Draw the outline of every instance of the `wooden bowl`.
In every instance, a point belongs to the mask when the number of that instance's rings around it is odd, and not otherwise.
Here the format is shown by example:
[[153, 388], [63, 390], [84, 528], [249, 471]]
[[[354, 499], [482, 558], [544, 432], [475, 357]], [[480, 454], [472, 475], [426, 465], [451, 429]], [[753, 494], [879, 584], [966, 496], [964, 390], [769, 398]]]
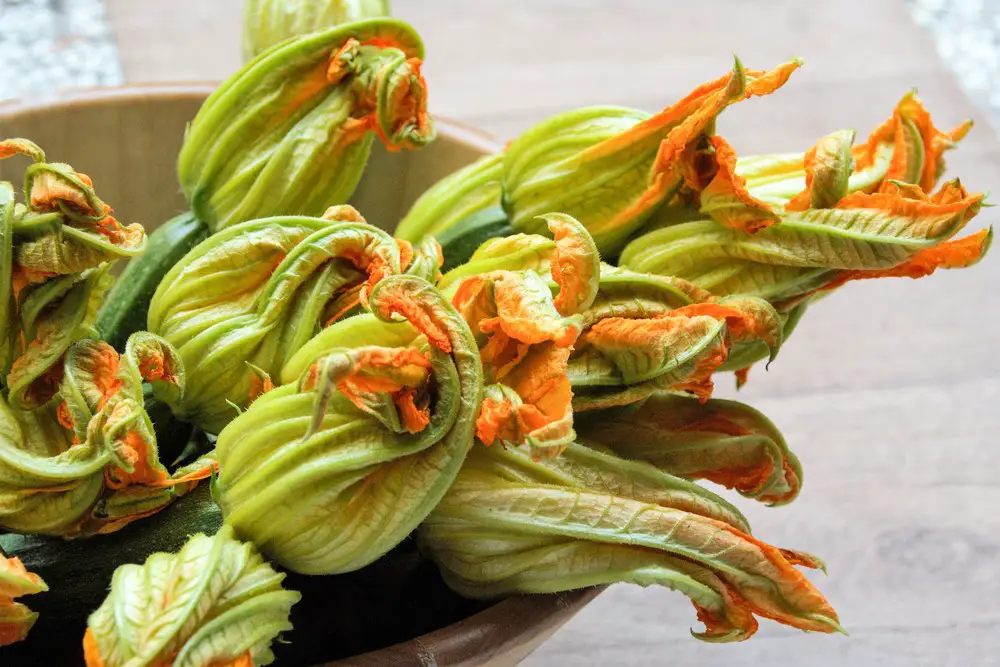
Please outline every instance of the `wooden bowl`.
[[[116, 217], [125, 222], [140, 222], [149, 230], [187, 208], [176, 181], [175, 162], [186, 126], [212, 88], [200, 85], [140, 87], [99, 90], [66, 96], [44, 104], [24, 103], [0, 104], [0, 138], [27, 137], [42, 146], [49, 160], [68, 163], [92, 177], [102, 199], [114, 205]], [[328, 663], [327, 667], [356, 667], [499, 666], [515, 665], [603, 590], [596, 587], [566, 594], [509, 597], [446, 627], [379, 650]], [[478, 157], [499, 149], [487, 135], [455, 123], [438, 120], [438, 140], [421, 150], [389, 153], [378, 145], [352, 202], [372, 223], [391, 231], [412, 202], [432, 183]], [[25, 164], [23, 157], [0, 161], [0, 179], [18, 183]]]

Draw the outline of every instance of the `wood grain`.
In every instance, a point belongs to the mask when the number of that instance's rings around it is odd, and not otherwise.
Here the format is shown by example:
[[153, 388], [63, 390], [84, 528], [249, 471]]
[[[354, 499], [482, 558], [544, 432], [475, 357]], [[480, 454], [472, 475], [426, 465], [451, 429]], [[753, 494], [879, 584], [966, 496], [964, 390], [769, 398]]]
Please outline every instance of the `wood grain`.
[[[1000, 263], [990, 260], [972, 270], [940, 274], [918, 282], [899, 280], [853, 285], [813, 308], [768, 374], [756, 372], [741, 397], [768, 413], [784, 431], [806, 468], [803, 496], [790, 507], [769, 510], [742, 502], [760, 538], [823, 556], [831, 573], [819, 583], [840, 612], [851, 638], [807, 636], [765, 622], [759, 635], [741, 646], [706, 646], [687, 636], [694, 612], [684, 598], [666, 591], [619, 587], [603, 595], [525, 662], [529, 665], [791, 664], [800, 665], [996, 665], [1000, 641], [1000, 491], [1000, 450], [995, 445], [1000, 426], [1000, 316], [995, 306]], [[396, 15], [411, 21], [425, 37], [432, 110], [508, 138], [551, 113], [585, 104], [614, 103], [655, 110], [729, 68], [733, 51], [750, 67], [770, 67], [791, 56], [804, 56], [807, 64], [779, 94], [740, 104], [722, 117], [718, 128], [742, 153], [802, 150], [831, 129], [854, 126], [863, 135], [887, 116], [902, 93], [915, 86], [938, 122], [947, 127], [973, 116], [980, 126], [949, 159], [950, 170], [974, 190], [995, 190], [1000, 181], [1000, 144], [984, 116], [970, 105], [923, 33], [912, 24], [899, 0], [665, 2], [661, 0], [510, 0], [504, 3], [457, 0], [394, 0]], [[126, 74], [133, 81], [218, 79], [238, 67], [239, 0], [110, 0], [111, 15], [120, 36]], [[987, 208], [970, 229], [992, 223], [997, 215]]]

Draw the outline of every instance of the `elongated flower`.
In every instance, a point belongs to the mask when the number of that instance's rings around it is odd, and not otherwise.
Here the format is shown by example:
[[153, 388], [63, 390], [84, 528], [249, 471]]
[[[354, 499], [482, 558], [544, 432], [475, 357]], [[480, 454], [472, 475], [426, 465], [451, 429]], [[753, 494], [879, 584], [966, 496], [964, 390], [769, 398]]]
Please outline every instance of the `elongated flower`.
[[187, 371], [188, 386], [178, 408], [181, 416], [216, 434], [238, 414], [233, 406], [244, 407], [250, 398], [255, 375], [248, 363], [273, 377], [304, 343], [320, 330], [357, 306], [369, 289], [385, 276], [401, 273], [404, 249], [407, 263], [411, 257], [409, 245], [401, 246], [384, 232], [365, 223], [353, 208], [344, 206], [329, 212], [330, 220], [301, 217], [280, 217], [247, 222], [214, 235], [190, 251], [164, 278], [150, 302], [148, 329], [166, 338], [178, 351]]
[[25, 639], [37, 618], [37, 614], [21, 603], [15, 601], [17, 597], [47, 591], [48, 587], [38, 576], [27, 571], [18, 558], [5, 558], [0, 552], [0, 648]]
[[0, 160], [19, 153], [31, 157], [34, 162], [25, 172], [24, 205], [15, 204], [13, 186], [0, 182], [0, 386], [7, 386], [9, 403], [25, 410], [40, 406], [39, 396], [50, 395], [58, 380], [58, 367], [65, 350], [75, 341], [95, 334], [92, 328], [98, 306], [110, 285], [109, 269], [114, 260], [142, 252], [146, 239], [141, 225], [122, 226], [111, 214], [111, 208], [98, 197], [89, 178], [64, 164], [48, 163], [40, 147], [24, 139], [0, 140]]
[[[944, 170], [943, 152], [955, 146], [971, 127], [969, 120], [947, 133], [937, 129], [915, 94], [910, 92], [899, 101], [891, 118], [873, 131], [863, 145], [853, 146], [855, 135], [853, 130], [840, 130], [822, 138], [805, 154], [760, 155], [738, 158], [726, 142], [715, 136], [714, 158], [706, 164], [715, 171], [701, 177], [711, 179], [711, 184], [698, 194], [701, 212], [729, 227], [752, 231], [754, 226], [740, 223], [765, 216], [771, 219], [780, 212], [832, 207], [848, 193], [894, 191], [893, 183], [905, 183], [918, 186], [925, 192], [932, 192]], [[657, 214], [652, 225], [668, 221]]]
[[544, 216], [556, 240], [546, 261], [552, 280], [559, 290], [555, 295], [540, 274], [530, 270], [517, 271], [501, 270], [465, 278], [454, 295], [453, 303], [476, 334], [488, 384], [483, 405], [476, 423], [477, 437], [487, 445], [497, 442], [507, 445], [527, 444], [535, 456], [556, 456], [575, 436], [572, 426], [572, 390], [566, 372], [573, 346], [582, 330], [583, 320], [579, 313], [591, 305], [597, 294], [600, 266], [597, 250], [590, 236], [578, 221], [561, 213]]
[[244, 5], [243, 50], [245, 59], [250, 60], [272, 47], [290, 38], [348, 23], [390, 15], [389, 0], [247, 0]]
[[321, 215], [328, 206], [346, 203], [358, 184], [376, 135], [391, 149], [420, 147], [433, 139], [434, 130], [426, 109], [426, 85], [420, 72], [423, 49], [417, 34], [407, 24], [390, 19], [371, 19], [297, 37], [261, 55], [220, 86], [205, 102], [189, 129], [179, 157], [178, 174], [184, 192], [195, 213], [215, 231], [253, 219], [276, 215]]
[[483, 157], [445, 177], [424, 192], [399, 223], [393, 234], [399, 238], [415, 243], [427, 236], [436, 235], [450, 229], [473, 214], [501, 205], [502, 153]]
[[83, 645], [86, 667], [251, 667], [271, 664], [274, 659], [270, 644], [283, 632], [291, 630], [290, 609], [301, 598], [300, 594], [281, 587], [285, 575], [277, 573], [262, 559], [253, 546], [235, 539], [231, 528], [223, 527], [216, 536], [194, 535], [177, 554], [155, 553], [141, 565], [123, 565], [114, 573], [108, 598], [89, 618]]
[[746, 71], [738, 60], [732, 73], [699, 87], [682, 100], [655, 115], [620, 107], [592, 107], [555, 115], [525, 132], [507, 148], [503, 161], [503, 202], [513, 227], [530, 232], [544, 231], [535, 217], [556, 209], [576, 218], [589, 230], [602, 254], [614, 257], [632, 232], [640, 227], [654, 210], [677, 193], [700, 164], [700, 143], [713, 134], [714, 120], [730, 104], [749, 97], [769, 94], [784, 84], [800, 62], [792, 61], [770, 71]]
[[214, 462], [203, 458], [171, 474], [160, 464], [154, 428], [143, 403], [143, 381], [159, 387], [161, 395], [179, 398], [183, 391], [183, 371], [175, 352], [163, 341], [143, 331], [131, 336], [121, 357], [106, 343], [87, 339], [76, 343], [67, 351], [55, 400], [47, 400], [44, 407], [29, 411], [18, 410], [0, 400], [0, 529], [75, 537], [115, 531], [132, 521], [156, 512], [195, 487], [198, 481], [209, 476]]
[[936, 268], [962, 268], [976, 263], [988, 250], [991, 232], [983, 231], [961, 240], [951, 240], [979, 210], [984, 195], [967, 193], [957, 181], [945, 183], [939, 191], [929, 197], [916, 186], [889, 185], [886, 192], [848, 194], [833, 207], [784, 213], [779, 224], [752, 235], [726, 228], [712, 220], [678, 223], [640, 236], [621, 254], [621, 264], [635, 270], [683, 278], [718, 295], [739, 293], [763, 297], [780, 306], [793, 305], [819, 290], [826, 291], [854, 279], [897, 275], [917, 277], [931, 273]]
[[[482, 370], [471, 330], [436, 288], [414, 276], [395, 276], [382, 281], [373, 289], [369, 302], [373, 314], [349, 318], [322, 331], [287, 364], [280, 378], [287, 383], [260, 396], [245, 412], [222, 431], [216, 444], [221, 469], [216, 492], [226, 520], [242, 538], [253, 541], [267, 557], [296, 572], [325, 575], [355, 570], [379, 558], [406, 537], [431, 511], [455, 478], [473, 442], [473, 424], [482, 399]], [[388, 323], [398, 314], [408, 322]]]
[[668, 473], [690, 479], [704, 479], [736, 490], [743, 495], [773, 505], [789, 503], [798, 495], [802, 481], [802, 469], [797, 458], [788, 448], [779, 430], [764, 415], [742, 403], [717, 399], [702, 402], [675, 394], [657, 393], [637, 407], [589, 412], [577, 416], [578, 443], [611, 451], [629, 460], [645, 461]]
[[[866, 143], [852, 148], [854, 132], [842, 131], [826, 136], [804, 155], [752, 156], [738, 161], [727, 145], [716, 145], [717, 173], [709, 186], [700, 193], [700, 212], [711, 221], [671, 206], [623, 251], [619, 263], [632, 269], [684, 278], [717, 294], [747, 293], [770, 299], [784, 311], [819, 291], [824, 292], [853, 279], [899, 275], [918, 277], [939, 268], [956, 268], [973, 264], [989, 249], [989, 231], [959, 242], [948, 241], [978, 212], [984, 196], [967, 193], [957, 180], [943, 184], [936, 193], [930, 194], [944, 170], [943, 153], [969, 131], [968, 122], [947, 133], [936, 129], [918, 99], [910, 92], [899, 102], [891, 119], [872, 132]], [[740, 232], [756, 230], [751, 220], [764, 213], [781, 223], [751, 236]]]
[[624, 582], [669, 587], [690, 597], [706, 630], [694, 636], [710, 641], [737, 641], [749, 638], [757, 630], [757, 615], [805, 630], [831, 632], [840, 630], [836, 613], [819, 592], [794, 566], [818, 566], [815, 557], [773, 547], [750, 536], [743, 517], [723, 500], [692, 483], [639, 463], [626, 461], [573, 444], [559, 458], [534, 461], [520, 449], [476, 448], [449, 492], [422, 525], [419, 534], [422, 550], [438, 563], [448, 585], [466, 597], [487, 598], [516, 593], [557, 592], [601, 584]]

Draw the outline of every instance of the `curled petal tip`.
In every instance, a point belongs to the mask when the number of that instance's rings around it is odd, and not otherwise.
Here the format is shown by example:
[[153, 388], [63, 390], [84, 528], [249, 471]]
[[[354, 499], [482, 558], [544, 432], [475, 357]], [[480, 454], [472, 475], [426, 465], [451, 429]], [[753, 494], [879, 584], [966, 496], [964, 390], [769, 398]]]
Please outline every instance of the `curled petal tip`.
[[741, 629], [734, 629], [724, 633], [698, 632], [692, 628], [689, 631], [692, 637], [700, 641], [708, 643], [731, 643], [744, 641], [750, 638], [754, 634]]
[[38, 145], [29, 140], [21, 138], [14, 138], [0, 141], [0, 160], [19, 154], [27, 156], [37, 163], [41, 162], [45, 162], [45, 153]]

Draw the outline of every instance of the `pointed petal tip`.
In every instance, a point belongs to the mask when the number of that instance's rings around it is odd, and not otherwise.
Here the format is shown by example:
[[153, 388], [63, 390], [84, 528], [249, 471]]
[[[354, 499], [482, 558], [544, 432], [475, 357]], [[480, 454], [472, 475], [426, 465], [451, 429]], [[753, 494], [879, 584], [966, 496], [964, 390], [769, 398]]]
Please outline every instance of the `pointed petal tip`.
[[735, 628], [725, 633], [699, 632], [690, 627], [689, 631], [692, 637], [700, 641], [708, 643], [727, 643], [740, 642], [750, 638], [754, 633], [741, 628]]

